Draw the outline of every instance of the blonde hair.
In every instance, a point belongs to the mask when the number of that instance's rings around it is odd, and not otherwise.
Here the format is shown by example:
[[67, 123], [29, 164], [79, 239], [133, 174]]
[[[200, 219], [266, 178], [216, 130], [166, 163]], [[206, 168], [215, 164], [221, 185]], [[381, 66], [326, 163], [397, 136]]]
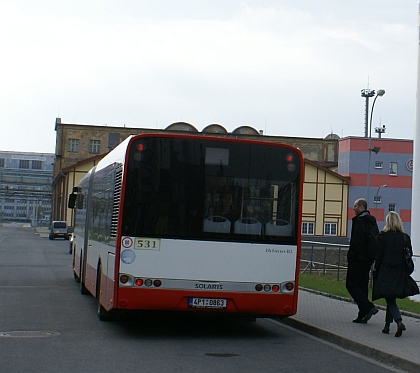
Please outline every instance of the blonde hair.
[[385, 224], [383, 231], [386, 232], [391, 231], [395, 232], [397, 231], [401, 232], [405, 232], [402, 225], [402, 221], [399, 215], [399, 214], [394, 211], [391, 211], [387, 214]]

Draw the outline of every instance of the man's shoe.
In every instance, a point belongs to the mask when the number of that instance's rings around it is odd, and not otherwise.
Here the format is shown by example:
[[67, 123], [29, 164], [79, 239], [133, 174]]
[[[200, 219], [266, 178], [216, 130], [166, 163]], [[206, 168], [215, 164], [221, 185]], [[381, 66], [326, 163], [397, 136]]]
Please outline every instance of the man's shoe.
[[362, 320], [363, 320], [363, 322], [367, 323], [370, 319], [372, 316], [377, 314], [379, 310], [375, 307], [373, 307], [373, 308], [369, 310], [369, 311], [366, 315]]
[[354, 318], [353, 323], [366, 323], [368, 322], [363, 320], [366, 318], [366, 314], [364, 317], [358, 316], [355, 320]]

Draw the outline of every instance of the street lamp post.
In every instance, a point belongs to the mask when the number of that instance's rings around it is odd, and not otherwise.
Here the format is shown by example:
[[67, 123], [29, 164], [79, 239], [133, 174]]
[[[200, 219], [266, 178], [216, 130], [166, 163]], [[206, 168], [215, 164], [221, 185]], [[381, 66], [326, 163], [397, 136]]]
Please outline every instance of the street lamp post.
[[385, 188], [388, 186], [385, 184], [380, 186], [379, 186], [376, 193], [376, 203], [375, 210], [376, 214], [374, 215], [377, 215], [377, 211], [378, 197], [379, 191], [381, 188]]
[[[385, 90], [381, 89], [376, 93], [376, 95], [373, 102], [371, 111], [369, 127], [368, 148], [368, 162], [367, 183], [367, 196], [366, 201], [369, 207], [369, 200], [370, 178], [370, 169], [371, 157], [371, 153], [373, 150], [376, 154], [378, 153], [380, 148], [378, 147], [373, 148], [375, 149], [371, 149], [371, 137], [372, 121], [374, 106], [378, 96], [382, 97], [385, 93]], [[369, 91], [370, 96], [372, 93], [375, 94], [375, 91]], [[362, 97], [363, 95], [363, 90], [362, 92]]]
[[369, 104], [369, 98], [374, 96], [376, 91], [368, 89], [364, 89], [362, 90], [361, 91], [361, 96], [365, 98], [365, 122], [364, 137], [368, 137], [368, 132]]

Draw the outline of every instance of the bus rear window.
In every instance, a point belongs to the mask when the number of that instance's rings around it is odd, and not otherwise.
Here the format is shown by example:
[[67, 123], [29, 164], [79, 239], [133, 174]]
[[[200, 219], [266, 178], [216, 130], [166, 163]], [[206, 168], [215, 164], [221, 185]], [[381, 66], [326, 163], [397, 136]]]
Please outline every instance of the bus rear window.
[[124, 205], [122, 234], [130, 236], [165, 237], [191, 239], [224, 240], [254, 242], [279, 241], [280, 237], [290, 242], [296, 239], [296, 228], [298, 219], [300, 170], [299, 156], [290, 149], [274, 145], [210, 140], [174, 138], [151, 138], [140, 138], [131, 146], [126, 174], [126, 187]]

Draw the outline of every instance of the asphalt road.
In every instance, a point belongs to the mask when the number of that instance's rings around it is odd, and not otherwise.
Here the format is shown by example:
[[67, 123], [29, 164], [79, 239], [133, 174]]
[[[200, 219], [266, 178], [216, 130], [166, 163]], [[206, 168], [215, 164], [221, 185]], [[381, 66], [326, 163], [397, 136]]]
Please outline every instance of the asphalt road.
[[238, 373], [257, 372], [358, 372], [380, 373], [397, 371], [309, 336], [270, 319], [258, 319], [256, 323], [242, 321], [222, 320], [201, 317], [193, 318], [176, 314], [131, 314], [116, 322], [100, 322], [96, 315], [96, 302], [92, 297], [80, 294], [78, 284], [73, 280], [71, 258], [68, 252], [68, 241], [60, 240], [51, 241], [36, 234], [34, 229], [17, 224], [0, 226], [0, 373], [28, 372], [32, 373], [123, 372], [166, 372]]

